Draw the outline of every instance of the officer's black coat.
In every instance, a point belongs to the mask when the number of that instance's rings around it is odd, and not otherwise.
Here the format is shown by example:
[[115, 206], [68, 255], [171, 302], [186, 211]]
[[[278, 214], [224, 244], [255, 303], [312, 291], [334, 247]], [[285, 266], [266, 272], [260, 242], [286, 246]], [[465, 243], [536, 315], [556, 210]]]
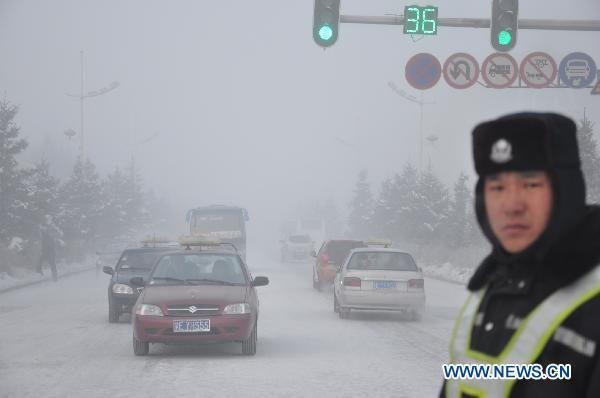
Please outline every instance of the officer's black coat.
[[[600, 207], [589, 205], [578, 222], [545, 250], [530, 251], [524, 256], [510, 256], [496, 249], [483, 261], [468, 284], [468, 290], [476, 291], [487, 285], [488, 289], [477, 312], [483, 318], [472, 328], [471, 349], [490, 355], [496, 356], [502, 351], [515, 331], [514, 319], [524, 319], [534, 308], [555, 291], [570, 284], [600, 264]], [[517, 380], [510, 397], [574, 397], [595, 398], [600, 397], [600, 294], [579, 307], [560, 325], [577, 333], [596, 349], [592, 356], [585, 355], [560, 342], [550, 339], [535, 363], [546, 365], [551, 363], [571, 365], [572, 380], [551, 381]], [[439, 396], [444, 397], [444, 387]]]

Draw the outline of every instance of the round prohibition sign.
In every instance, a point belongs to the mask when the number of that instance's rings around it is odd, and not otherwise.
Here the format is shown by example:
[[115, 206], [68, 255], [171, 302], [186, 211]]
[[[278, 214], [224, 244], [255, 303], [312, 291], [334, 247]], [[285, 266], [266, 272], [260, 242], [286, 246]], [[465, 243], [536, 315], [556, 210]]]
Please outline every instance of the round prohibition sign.
[[550, 85], [554, 80], [558, 72], [557, 64], [551, 56], [543, 52], [534, 52], [525, 57], [520, 66], [520, 74], [521, 78], [529, 87], [538, 88], [544, 88]]
[[491, 87], [496, 88], [504, 88], [508, 87], [516, 80], [518, 73], [518, 66], [516, 60], [510, 55], [502, 53], [494, 53], [487, 57], [483, 62], [481, 72], [483, 80]]
[[427, 53], [419, 53], [410, 58], [405, 67], [405, 76], [408, 83], [414, 88], [422, 90], [428, 89], [434, 86], [439, 80], [441, 76], [441, 65], [435, 56]]
[[458, 89], [465, 89], [470, 87], [476, 83], [480, 73], [478, 61], [474, 57], [466, 53], [455, 53], [446, 60], [443, 67], [443, 73], [445, 81], [452, 87]]

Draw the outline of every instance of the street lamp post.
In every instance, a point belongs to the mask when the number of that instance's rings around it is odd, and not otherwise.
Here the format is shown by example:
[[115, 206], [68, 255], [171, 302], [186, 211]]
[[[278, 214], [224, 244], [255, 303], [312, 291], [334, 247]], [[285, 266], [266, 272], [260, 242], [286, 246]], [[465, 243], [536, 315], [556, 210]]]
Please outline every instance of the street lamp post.
[[80, 80], [80, 95], [69, 94], [65, 94], [68, 96], [78, 98], [80, 99], [80, 129], [79, 133], [80, 143], [79, 149], [81, 158], [83, 161], [84, 153], [84, 99], [99, 96], [115, 89], [119, 87], [119, 83], [115, 81], [108, 86], [96, 91], [91, 91], [84, 95], [84, 72], [83, 51], [80, 51], [80, 63], [81, 67]]
[[394, 83], [390, 81], [388, 85], [392, 90], [402, 97], [414, 103], [418, 104], [420, 108], [419, 127], [419, 171], [422, 171], [422, 164], [423, 142], [423, 127], [422, 129], [423, 121], [423, 109], [424, 105], [433, 104], [435, 102], [427, 102], [423, 101], [423, 93], [421, 93], [421, 99], [419, 100], [412, 95], [410, 95], [405, 92], [397, 87]]

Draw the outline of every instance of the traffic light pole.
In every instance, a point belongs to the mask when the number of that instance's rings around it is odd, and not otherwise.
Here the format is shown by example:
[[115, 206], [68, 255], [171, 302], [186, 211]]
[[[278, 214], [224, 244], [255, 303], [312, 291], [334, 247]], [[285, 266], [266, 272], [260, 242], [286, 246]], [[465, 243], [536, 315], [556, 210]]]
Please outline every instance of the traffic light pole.
[[[518, 24], [518, 29], [549, 30], [586, 31], [600, 31], [600, 20], [556, 20], [534, 19], [519, 19]], [[401, 16], [370, 16], [340, 15], [340, 23], [396, 25], [404, 25], [404, 18]], [[490, 19], [472, 18], [437, 18], [437, 26], [477, 28], [490, 28]]]

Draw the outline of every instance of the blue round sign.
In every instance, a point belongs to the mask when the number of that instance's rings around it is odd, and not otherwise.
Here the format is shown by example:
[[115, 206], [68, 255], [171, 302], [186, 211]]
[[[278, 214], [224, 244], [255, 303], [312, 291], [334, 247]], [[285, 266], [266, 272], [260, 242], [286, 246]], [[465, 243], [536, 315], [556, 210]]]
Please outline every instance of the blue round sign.
[[580, 52], [573, 52], [564, 57], [559, 66], [559, 72], [560, 80], [566, 85], [573, 88], [582, 88], [587, 86], [595, 80], [596, 76], [596, 65], [593, 59], [587, 54]]
[[440, 79], [442, 71], [441, 65], [435, 56], [427, 53], [420, 53], [410, 58], [405, 67], [405, 76], [408, 83], [414, 88], [422, 90], [428, 89], [434, 86]]

